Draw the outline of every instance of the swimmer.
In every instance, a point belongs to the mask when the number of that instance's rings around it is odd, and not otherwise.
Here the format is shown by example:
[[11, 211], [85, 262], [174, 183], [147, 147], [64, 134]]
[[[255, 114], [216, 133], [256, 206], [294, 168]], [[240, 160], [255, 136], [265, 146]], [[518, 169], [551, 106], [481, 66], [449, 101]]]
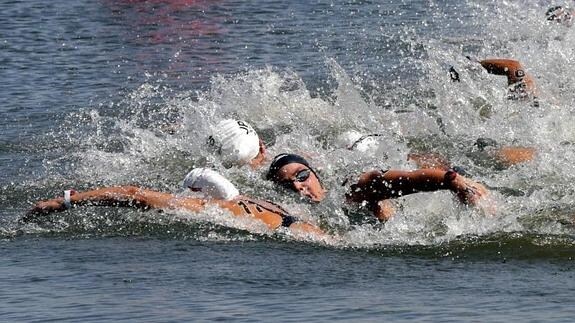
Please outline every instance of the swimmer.
[[[534, 160], [537, 156], [537, 151], [534, 147], [518, 146], [507, 146], [499, 145], [495, 140], [487, 138], [479, 138], [473, 145], [473, 150], [465, 154], [484, 167], [492, 167], [496, 169], [505, 169], [513, 166], [530, 162]], [[419, 169], [426, 169], [453, 170], [462, 175], [466, 176], [466, 171], [464, 167], [452, 165], [445, 157], [439, 154], [426, 152], [428, 153], [408, 153], [407, 160], [416, 164]]]
[[575, 10], [568, 7], [560, 6], [553, 6], [548, 9], [546, 13], [546, 19], [549, 21], [553, 21], [568, 27], [571, 27], [573, 24], [573, 17], [575, 14]]
[[[487, 189], [480, 184], [476, 183], [452, 170], [447, 171], [436, 169], [420, 169], [412, 171], [390, 170], [384, 172], [372, 171], [361, 174], [357, 183], [352, 185], [350, 193], [346, 194], [346, 199], [351, 202], [365, 203], [378, 219], [382, 221], [388, 220], [393, 215], [393, 208], [388, 200], [419, 192], [448, 189], [454, 192], [462, 203], [475, 206], [488, 193]], [[303, 157], [293, 154], [281, 154], [275, 157], [268, 171], [267, 178], [296, 192], [314, 202], [319, 202], [324, 199], [326, 192], [317, 174]]]
[[[508, 168], [515, 165], [529, 162], [535, 159], [537, 155], [536, 149], [532, 147], [516, 146], [503, 146], [498, 144], [495, 140], [487, 138], [478, 138], [474, 145], [474, 151], [470, 152], [468, 156], [498, 168]], [[452, 169], [461, 175], [467, 175], [464, 167], [452, 165], [448, 159], [439, 154], [431, 152], [410, 152], [407, 156], [407, 160], [412, 162], [420, 169], [435, 169], [447, 171]], [[347, 149], [355, 149], [352, 147], [362, 147], [363, 143], [357, 144], [355, 143]], [[371, 138], [368, 136], [363, 136], [360, 140], [363, 138]], [[375, 148], [370, 143], [370, 148]]]
[[40, 215], [64, 211], [71, 208], [84, 205], [99, 206], [126, 206], [144, 209], [173, 210], [181, 210], [197, 213], [210, 206], [216, 206], [229, 211], [235, 216], [247, 218], [253, 218], [265, 224], [271, 231], [283, 227], [296, 234], [308, 234], [320, 238], [327, 237], [322, 229], [313, 224], [302, 221], [291, 215], [277, 204], [240, 195], [234, 185], [222, 176], [213, 171], [205, 169], [194, 169], [186, 177], [184, 181], [184, 187], [196, 192], [203, 194], [201, 197], [176, 195], [147, 189], [135, 186], [122, 186], [101, 188], [82, 192], [64, 191], [64, 197], [41, 201], [35, 204], [21, 221], [28, 222], [34, 221]]
[[[339, 135], [336, 141], [337, 146], [343, 147], [349, 150], [356, 151], [362, 153], [382, 153], [378, 150], [381, 138], [386, 138], [383, 134], [376, 133], [363, 135], [359, 132], [354, 130], [348, 130]], [[447, 170], [452, 169], [457, 169], [458, 172], [463, 171], [462, 167], [454, 166], [443, 156], [437, 153], [431, 152], [411, 152], [407, 154], [407, 160], [413, 162], [417, 168], [427, 168]]]
[[228, 168], [234, 166], [241, 166], [247, 164], [254, 168], [260, 167], [264, 163], [266, 150], [265, 145], [251, 125], [245, 121], [232, 119], [227, 119], [220, 122], [211, 130], [212, 134], [208, 137], [208, 145], [215, 149], [221, 157], [223, 165]]
[[480, 64], [486, 69], [488, 73], [499, 75], [503, 75], [507, 77], [508, 89], [508, 94], [507, 98], [513, 100], [533, 100], [534, 106], [538, 106], [538, 90], [534, 79], [525, 69], [519, 61], [511, 59], [507, 59], [495, 58], [496, 59], [475, 60], [468, 56], [467, 58]]
[[482, 185], [462, 176], [452, 170], [446, 171], [435, 169], [420, 169], [415, 171], [393, 170], [381, 171], [377, 170], [365, 172], [360, 175], [357, 183], [351, 185], [346, 197], [349, 202], [361, 203], [366, 206], [381, 221], [386, 221], [393, 216], [394, 210], [389, 200], [411, 194], [422, 192], [428, 192], [442, 190], [450, 190], [455, 194], [461, 203], [468, 205], [475, 206], [488, 195], [487, 189]]
[[512, 166], [529, 162], [535, 159], [537, 155], [536, 149], [532, 147], [512, 146], [503, 146], [498, 144], [495, 140], [488, 138], [478, 138], [474, 145], [475, 150], [467, 154], [471, 158], [480, 163], [485, 164], [484, 166], [491, 166], [495, 168], [504, 169]]

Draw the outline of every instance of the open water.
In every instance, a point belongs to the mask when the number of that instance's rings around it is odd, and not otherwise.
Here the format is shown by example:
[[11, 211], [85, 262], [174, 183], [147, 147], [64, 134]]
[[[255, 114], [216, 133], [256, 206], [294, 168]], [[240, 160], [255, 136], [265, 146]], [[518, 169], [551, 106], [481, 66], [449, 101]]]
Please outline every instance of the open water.
[[[119, 321], [148, 322], [226, 320], [249, 321], [531, 321], [572, 322], [575, 315], [575, 165], [575, 73], [575, 29], [547, 22], [544, 13], [553, 1], [396, 1], [204, 1], [184, 0], [4, 1], [0, 5], [0, 320], [12, 322]], [[143, 212], [130, 209], [85, 207], [54, 215], [38, 223], [23, 224], [18, 221], [35, 201], [60, 196], [65, 189], [134, 184], [163, 191], [178, 192], [184, 175], [194, 166], [214, 166], [233, 181], [244, 194], [275, 201], [340, 237], [336, 242], [298, 240], [284, 232], [271, 232], [248, 220], [232, 219], [226, 212], [212, 209], [199, 214]], [[469, 171], [470, 176], [491, 188], [496, 212], [492, 216], [460, 206], [447, 192], [418, 194], [401, 199], [397, 216], [383, 225], [342, 203], [342, 179], [370, 168], [414, 168], [405, 158], [413, 150], [438, 152]], [[288, 151], [308, 154], [330, 191], [324, 204], [310, 205], [264, 181], [265, 170], [223, 167], [204, 142], [211, 126], [226, 117], [243, 118], [255, 126], [266, 142], [270, 155]], [[506, 79], [488, 74], [464, 56], [519, 58], [541, 87], [540, 107], [506, 100]], [[480, 153], [472, 143], [487, 136], [503, 145], [536, 146], [538, 156], [530, 162], [506, 168]], [[343, 149], [337, 137], [348, 129], [382, 134], [378, 149], [362, 154]], [[450, 82], [449, 66], [457, 68], [462, 82]]]

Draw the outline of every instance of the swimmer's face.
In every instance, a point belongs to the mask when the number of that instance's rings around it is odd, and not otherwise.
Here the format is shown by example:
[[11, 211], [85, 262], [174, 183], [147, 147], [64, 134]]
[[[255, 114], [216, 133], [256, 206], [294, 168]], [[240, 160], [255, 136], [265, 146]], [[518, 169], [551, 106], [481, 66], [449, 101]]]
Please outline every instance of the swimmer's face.
[[308, 167], [299, 163], [290, 163], [279, 169], [277, 179], [279, 183], [299, 193], [301, 196], [306, 197], [315, 202], [319, 202], [325, 198], [325, 191], [315, 173]]

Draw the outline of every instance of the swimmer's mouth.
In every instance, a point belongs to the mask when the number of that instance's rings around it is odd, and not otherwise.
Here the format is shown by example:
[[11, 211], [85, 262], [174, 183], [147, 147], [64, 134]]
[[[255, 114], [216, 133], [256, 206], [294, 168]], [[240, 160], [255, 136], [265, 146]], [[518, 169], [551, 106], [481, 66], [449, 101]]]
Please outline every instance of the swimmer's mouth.
[[316, 204], [320, 203], [323, 199], [324, 198], [319, 198], [306, 195], [301, 195], [300, 198], [305, 201], [312, 204]]

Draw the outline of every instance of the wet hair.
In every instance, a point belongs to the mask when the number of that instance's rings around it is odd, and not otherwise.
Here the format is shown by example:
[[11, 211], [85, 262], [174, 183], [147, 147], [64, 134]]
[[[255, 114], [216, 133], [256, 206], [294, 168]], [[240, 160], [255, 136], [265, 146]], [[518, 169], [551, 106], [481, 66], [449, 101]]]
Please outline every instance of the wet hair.
[[295, 154], [291, 154], [283, 153], [275, 156], [270, 166], [267, 174], [266, 179], [274, 181], [279, 181], [279, 170], [286, 165], [293, 163], [297, 163], [302, 164], [309, 168], [313, 171], [310, 166], [306, 159], [300, 156]]

